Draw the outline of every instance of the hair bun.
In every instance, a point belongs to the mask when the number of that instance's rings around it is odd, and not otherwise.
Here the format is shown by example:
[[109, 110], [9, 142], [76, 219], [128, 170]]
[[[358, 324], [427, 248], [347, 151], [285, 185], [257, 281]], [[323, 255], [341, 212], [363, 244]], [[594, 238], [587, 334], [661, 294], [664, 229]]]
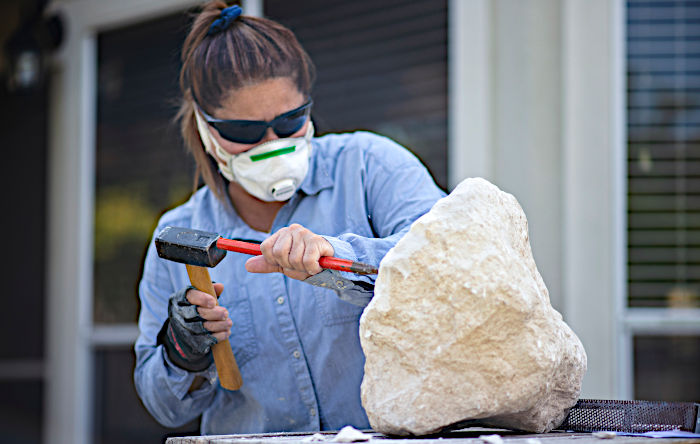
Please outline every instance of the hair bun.
[[215, 20], [212, 23], [207, 34], [208, 36], [217, 34], [229, 28], [234, 21], [240, 16], [242, 12], [242, 8], [237, 5], [232, 5], [234, 6], [227, 7], [221, 10], [220, 17]]

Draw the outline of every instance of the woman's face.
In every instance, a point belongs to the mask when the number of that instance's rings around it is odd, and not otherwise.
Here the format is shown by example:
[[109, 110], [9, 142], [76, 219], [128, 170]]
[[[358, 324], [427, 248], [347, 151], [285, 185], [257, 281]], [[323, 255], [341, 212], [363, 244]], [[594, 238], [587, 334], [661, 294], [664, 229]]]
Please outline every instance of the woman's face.
[[[218, 119], [235, 120], [246, 120], [269, 121], [280, 115], [303, 105], [306, 99], [299, 91], [291, 79], [287, 78], [273, 78], [232, 91], [223, 101], [221, 107], [212, 111], [212, 116]], [[262, 143], [279, 138], [271, 128], [267, 128], [266, 132], [262, 140], [253, 144], [245, 144], [232, 142], [223, 138], [215, 128], [209, 125], [210, 131], [224, 150], [231, 154], [238, 154], [246, 151]], [[300, 137], [305, 134], [309, 123], [308, 118], [301, 129], [288, 137]]]

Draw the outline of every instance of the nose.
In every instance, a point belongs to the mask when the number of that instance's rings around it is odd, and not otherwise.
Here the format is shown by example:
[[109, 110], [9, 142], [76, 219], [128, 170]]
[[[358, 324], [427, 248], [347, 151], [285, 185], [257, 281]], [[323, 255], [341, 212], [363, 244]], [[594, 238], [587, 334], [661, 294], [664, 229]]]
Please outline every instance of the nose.
[[273, 140], [279, 139], [279, 136], [277, 136], [271, 127], [268, 127], [260, 143], [262, 143]]

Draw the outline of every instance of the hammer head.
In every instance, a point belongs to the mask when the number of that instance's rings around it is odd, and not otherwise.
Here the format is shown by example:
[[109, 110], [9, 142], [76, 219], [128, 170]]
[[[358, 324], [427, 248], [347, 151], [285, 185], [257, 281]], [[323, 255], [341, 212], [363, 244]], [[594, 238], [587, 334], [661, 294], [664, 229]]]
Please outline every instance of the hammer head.
[[191, 265], [210, 267], [216, 266], [226, 255], [226, 251], [216, 247], [216, 242], [219, 237], [217, 234], [193, 229], [167, 226], [156, 237], [155, 242], [158, 255], [162, 258]]

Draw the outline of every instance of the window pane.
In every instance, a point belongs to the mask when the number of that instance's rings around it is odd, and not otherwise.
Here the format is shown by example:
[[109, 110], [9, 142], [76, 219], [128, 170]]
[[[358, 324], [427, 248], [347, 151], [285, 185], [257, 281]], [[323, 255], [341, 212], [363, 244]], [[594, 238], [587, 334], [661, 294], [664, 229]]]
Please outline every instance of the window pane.
[[306, 0], [302, 2], [291, 2], [287, 0], [266, 0], [263, 7], [266, 15], [285, 24], [293, 30], [315, 63], [317, 70], [313, 117], [318, 133], [345, 131], [361, 129], [374, 131], [396, 140], [422, 159], [440, 187], [446, 188], [447, 180], [447, 2], [443, 0], [362, 0], [346, 1]]
[[700, 307], [700, 57], [700, 35], [696, 18], [700, 16], [700, 3], [693, 1], [655, 2], [628, 0], [627, 5], [627, 84], [628, 178], [628, 302], [631, 307], [670, 307], [685, 308]]
[[697, 402], [700, 398], [700, 336], [634, 336], [634, 399], [649, 400], [680, 401], [692, 401]]
[[42, 442], [42, 415], [43, 383], [39, 381], [21, 381], [6, 381], [0, 382], [0, 391], [3, 400], [0, 404], [0, 418], [1, 442], [6, 443], [38, 444]]
[[95, 419], [94, 423], [95, 431], [95, 442], [103, 444], [137, 444], [141, 443], [148, 444], [162, 442], [165, 435], [198, 435], [199, 423], [194, 421], [176, 429], [167, 429], [156, 422], [142, 405], [136, 392], [133, 381], [133, 371], [135, 363], [134, 352], [130, 349], [103, 349], [96, 352], [95, 359]]
[[94, 322], [136, 322], [138, 309], [137, 288], [144, 253], [159, 215], [163, 209], [184, 201], [192, 190], [193, 162], [186, 153], [177, 128], [171, 121], [177, 111], [179, 60], [179, 52], [186, 32], [187, 15], [183, 13], [137, 25], [101, 33], [98, 37], [98, 102], [97, 128], [94, 283], [95, 287]]

